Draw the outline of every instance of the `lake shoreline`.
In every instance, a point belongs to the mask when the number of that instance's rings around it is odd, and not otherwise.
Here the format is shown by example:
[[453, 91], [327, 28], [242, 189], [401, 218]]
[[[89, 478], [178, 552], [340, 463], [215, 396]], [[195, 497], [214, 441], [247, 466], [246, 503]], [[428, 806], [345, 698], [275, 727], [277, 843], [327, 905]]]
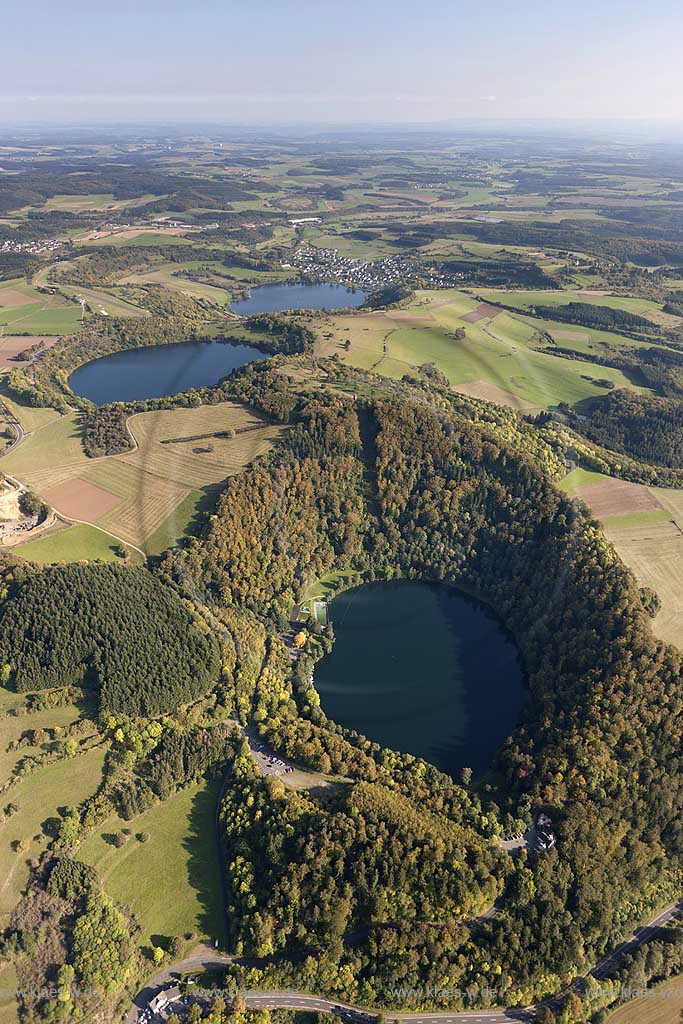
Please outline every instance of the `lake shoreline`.
[[343, 591], [328, 606], [336, 637], [332, 653], [316, 664], [315, 683], [324, 713], [336, 723], [385, 746], [420, 757], [456, 778], [463, 767], [471, 767], [477, 776], [488, 770], [497, 752], [520, 722], [529, 691], [520, 653], [514, 639], [489, 606], [454, 585], [434, 581], [394, 580], [369, 582]]

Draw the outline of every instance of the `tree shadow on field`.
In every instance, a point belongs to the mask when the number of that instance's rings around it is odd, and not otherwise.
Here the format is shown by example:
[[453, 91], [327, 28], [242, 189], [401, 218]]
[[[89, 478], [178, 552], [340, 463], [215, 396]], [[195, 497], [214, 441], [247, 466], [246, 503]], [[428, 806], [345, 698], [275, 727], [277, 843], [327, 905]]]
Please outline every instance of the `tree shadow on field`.
[[189, 852], [188, 867], [188, 883], [196, 892], [201, 908], [197, 929], [212, 941], [218, 939], [220, 946], [224, 948], [226, 941], [225, 922], [216, 830], [216, 808], [222, 784], [220, 779], [206, 780], [193, 798], [189, 821], [188, 833], [183, 840], [183, 848]]

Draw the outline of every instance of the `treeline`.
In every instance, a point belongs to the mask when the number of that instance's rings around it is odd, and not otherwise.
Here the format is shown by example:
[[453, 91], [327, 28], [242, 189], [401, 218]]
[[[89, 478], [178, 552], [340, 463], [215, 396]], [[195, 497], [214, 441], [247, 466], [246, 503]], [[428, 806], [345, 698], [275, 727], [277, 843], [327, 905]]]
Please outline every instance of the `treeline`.
[[683, 399], [654, 399], [624, 389], [615, 391], [594, 401], [587, 416], [578, 417], [569, 412], [572, 427], [596, 443], [614, 451], [621, 452], [650, 464], [683, 470]]
[[[168, 263], [179, 262], [188, 258], [187, 247], [175, 245], [162, 246], [102, 246], [70, 262], [68, 266], [58, 264], [50, 271], [50, 280], [56, 283], [67, 283], [84, 287], [98, 287], [116, 284], [119, 278], [132, 268], [153, 266], [158, 263]], [[193, 258], [204, 258], [193, 250]]]
[[[209, 728], [198, 726], [184, 732], [177, 729], [169, 729], [162, 733], [160, 741], [147, 758], [142, 759], [135, 771], [115, 786], [116, 809], [125, 820], [130, 821], [160, 800], [165, 801], [177, 790], [192, 782], [197, 781], [215, 768], [230, 764], [241, 749], [241, 737], [233, 724], [220, 723]], [[123, 731], [124, 750], [135, 750], [135, 744], [129, 741], [130, 730]]]
[[4, 942], [5, 954], [10, 953], [15, 961], [20, 982], [17, 993], [24, 1020], [68, 1021], [102, 1014], [106, 1006], [111, 1011], [117, 993], [136, 968], [136, 956], [131, 934], [134, 927], [102, 889], [93, 868], [73, 858], [65, 856], [45, 861], [12, 916], [11, 927]]
[[[127, 419], [135, 413], [173, 406], [196, 406], [223, 401], [226, 396], [221, 382], [216, 386], [190, 390], [174, 396], [128, 402], [119, 402], [97, 407], [85, 402], [81, 417], [83, 447], [86, 455], [93, 458], [121, 453], [131, 449], [132, 439], [126, 427]], [[216, 344], [247, 343], [263, 348], [265, 353], [280, 354], [293, 354], [311, 351], [316, 336], [306, 325], [292, 318], [270, 313], [244, 319], [244, 325], [248, 333], [231, 336], [228, 325], [224, 335], [212, 339]], [[28, 382], [22, 371], [12, 371], [8, 384], [13, 393], [32, 404], [45, 405], [54, 397], [51, 392]]]
[[599, 329], [613, 330], [626, 329], [632, 330], [639, 328], [649, 331], [653, 331], [657, 328], [652, 322], [643, 317], [619, 308], [572, 301], [568, 303], [555, 306], [535, 305], [533, 314], [544, 319], [566, 322]]
[[[70, 262], [68, 266], [57, 264], [51, 272], [50, 279], [56, 283], [66, 283], [88, 287], [116, 285], [121, 277], [134, 268], [146, 268], [161, 264], [187, 262], [189, 257], [187, 246], [170, 244], [153, 246], [102, 246]], [[220, 267], [237, 266], [248, 269], [261, 270], [270, 269], [272, 262], [260, 256], [252, 257], [237, 252], [226, 255], [224, 248], [194, 245], [191, 250], [192, 260], [215, 263]], [[184, 276], [193, 271], [180, 271]]]
[[151, 194], [158, 197], [137, 209], [137, 213], [181, 212], [192, 207], [230, 209], [230, 203], [256, 200], [258, 193], [276, 191], [276, 186], [264, 181], [250, 180], [248, 184], [229, 176], [175, 173], [164, 167], [161, 161], [155, 166], [153, 161], [143, 164], [109, 158], [97, 161], [90, 158], [72, 157], [55, 158], [23, 163], [16, 174], [5, 175], [0, 182], [0, 214], [27, 206], [42, 206], [46, 200], [58, 195], [97, 195], [110, 192], [116, 200], [139, 199]]
[[591, 349], [588, 353], [554, 343], [548, 336], [543, 335], [544, 344], [539, 350], [564, 358], [607, 366], [620, 370], [635, 383], [642, 387], [651, 388], [657, 395], [667, 397], [683, 396], [683, 352], [673, 348], [657, 345], [645, 347], [606, 346], [599, 351]]
[[408, 299], [412, 294], [412, 289], [407, 285], [399, 283], [384, 286], [370, 293], [363, 305], [368, 308], [373, 309], [379, 309], [388, 307], [396, 304]]
[[[362, 493], [363, 467], [358, 458], [361, 448], [358, 420], [348, 402], [340, 399], [328, 405], [310, 404], [292, 430], [283, 462], [274, 473], [267, 464], [259, 465], [230, 480], [220, 500], [216, 524], [204, 541], [192, 541], [179, 557], [188, 579], [220, 604], [233, 604], [284, 621], [308, 581], [323, 575], [337, 560], [342, 564], [361, 554], [368, 515]], [[244, 536], [259, 536], [259, 545], [244, 545]], [[229, 525], [232, 516], [241, 524], [236, 532]], [[168, 567], [173, 573], [180, 565], [171, 557]], [[264, 529], [264, 523], [277, 524], [277, 529]]]
[[[560, 287], [557, 281], [549, 275], [535, 262], [520, 258], [504, 260], [488, 259], [479, 261], [457, 260], [440, 261], [438, 265], [441, 270], [450, 274], [460, 275], [466, 282], [480, 286], [536, 289], [556, 289]], [[425, 244], [413, 238], [411, 243]]]
[[[31, 366], [31, 379], [21, 367], [11, 371], [7, 381], [9, 389], [20, 401], [37, 406], [49, 406], [65, 412], [67, 405], [79, 407], [86, 413], [89, 450], [100, 450], [107, 435], [116, 434], [115, 446], [127, 446], [123, 432], [114, 429], [115, 416], [105, 415], [101, 428], [89, 401], [74, 394], [68, 386], [68, 377], [78, 366], [97, 358], [128, 349], [205, 339], [204, 323], [218, 318], [214, 307], [168, 289], [148, 285], [124, 289], [126, 298], [149, 310], [151, 316], [131, 318], [94, 318], [79, 333], [61, 339]], [[226, 318], [224, 333], [212, 339], [219, 343], [249, 343], [271, 354], [296, 354], [312, 351], [315, 335], [302, 319], [275, 314], [261, 314], [241, 320], [238, 333], [234, 331], [234, 320]], [[190, 400], [199, 404], [204, 400], [221, 400], [219, 387], [201, 389], [185, 396], [172, 396], [133, 405], [133, 412], [162, 406], [168, 408], [168, 403], [187, 404]]]
[[84, 452], [88, 457], [96, 458], [106, 455], [120, 454], [132, 448], [132, 440], [126, 426], [127, 421], [131, 413], [127, 404], [114, 403], [107, 405], [93, 408], [88, 410], [82, 415], [81, 422], [83, 430], [82, 440]]
[[12, 686], [20, 692], [66, 686], [81, 682], [98, 690], [100, 709], [135, 715], [152, 715], [170, 711], [202, 694], [218, 681], [220, 657], [217, 643], [197, 614], [146, 570], [96, 563], [50, 567], [10, 584], [9, 593], [0, 607], [0, 663], [7, 665], [6, 673]]

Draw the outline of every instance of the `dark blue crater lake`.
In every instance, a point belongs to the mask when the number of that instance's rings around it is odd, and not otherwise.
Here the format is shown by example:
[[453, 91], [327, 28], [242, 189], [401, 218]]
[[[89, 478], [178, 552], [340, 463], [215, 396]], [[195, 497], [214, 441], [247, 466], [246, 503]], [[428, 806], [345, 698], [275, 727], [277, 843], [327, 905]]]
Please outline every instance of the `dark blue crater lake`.
[[291, 309], [335, 309], [347, 307], [359, 307], [366, 299], [367, 293], [360, 290], [353, 291], [342, 285], [329, 283], [311, 284], [289, 283], [291, 284], [265, 285], [252, 288], [249, 298], [233, 302], [231, 307], [233, 312], [243, 315], [251, 315]]
[[482, 773], [519, 721], [525, 700], [525, 685], [515, 646], [489, 611], [450, 587], [405, 581], [367, 584], [339, 595], [328, 606], [336, 637], [333, 651], [316, 666], [315, 683], [325, 713], [334, 721], [388, 747], [422, 757], [457, 779], [463, 766], [471, 767], [475, 775]]
[[173, 395], [191, 388], [213, 385], [233, 370], [247, 363], [268, 357], [266, 351], [251, 346], [214, 341], [192, 341], [126, 350], [94, 360], [81, 366], [70, 375], [69, 384], [73, 391], [99, 405], [117, 401], [131, 401]]

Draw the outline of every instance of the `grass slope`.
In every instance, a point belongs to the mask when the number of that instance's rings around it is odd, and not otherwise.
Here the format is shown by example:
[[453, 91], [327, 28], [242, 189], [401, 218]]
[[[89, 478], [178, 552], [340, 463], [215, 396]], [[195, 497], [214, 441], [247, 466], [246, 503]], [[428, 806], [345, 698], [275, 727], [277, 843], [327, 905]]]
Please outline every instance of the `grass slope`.
[[[478, 302], [463, 293], [450, 291], [416, 292], [415, 302], [404, 309], [325, 318], [319, 332], [318, 351], [325, 356], [336, 355], [345, 362], [395, 378], [414, 371], [423, 363], [434, 362], [454, 387], [482, 383], [496, 385], [498, 401], [502, 390], [531, 405], [546, 408], [564, 401], [572, 405], [584, 399], [604, 394], [604, 389], [596, 384], [596, 379], [609, 379], [617, 387], [633, 387], [621, 371], [588, 362], [563, 359], [534, 349], [537, 330], [544, 325], [543, 321], [532, 322], [505, 312], [473, 322], [465, 322], [462, 317], [476, 309]], [[457, 341], [449, 335], [463, 327], [466, 338]], [[352, 342], [349, 350], [343, 347], [347, 338]]]
[[[50, 827], [50, 819], [56, 819], [60, 806], [77, 804], [95, 792], [101, 780], [105, 751], [104, 747], [97, 747], [73, 758], [48, 765], [20, 781], [5, 793], [6, 802], [13, 801], [20, 809], [0, 826], [0, 923], [3, 928], [7, 925], [10, 913], [20, 897], [29, 875], [28, 860], [38, 856], [45, 849], [47, 841], [43, 828]], [[16, 853], [12, 845], [15, 841], [24, 839], [29, 842], [28, 853]]]
[[[156, 943], [161, 939], [192, 932], [205, 939], [225, 941], [215, 831], [215, 811], [220, 789], [220, 781], [205, 781], [190, 786], [129, 822], [114, 816], [93, 832], [80, 846], [77, 856], [96, 868], [108, 893], [117, 901], [130, 907], [142, 927], [141, 944]], [[133, 833], [147, 832], [151, 838], [142, 844], [133, 835], [122, 849], [117, 849], [105, 838], [124, 828], [130, 828]]]
[[[87, 525], [76, 525], [61, 529], [16, 548], [14, 553], [29, 560], [44, 564], [59, 562], [100, 559], [106, 561], [117, 561], [119, 557], [116, 553], [117, 542], [97, 528]], [[140, 556], [130, 550], [129, 555], [133, 561], [140, 561]]]

